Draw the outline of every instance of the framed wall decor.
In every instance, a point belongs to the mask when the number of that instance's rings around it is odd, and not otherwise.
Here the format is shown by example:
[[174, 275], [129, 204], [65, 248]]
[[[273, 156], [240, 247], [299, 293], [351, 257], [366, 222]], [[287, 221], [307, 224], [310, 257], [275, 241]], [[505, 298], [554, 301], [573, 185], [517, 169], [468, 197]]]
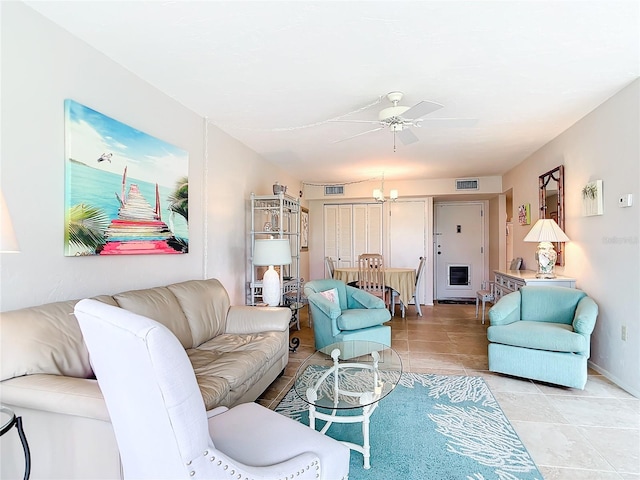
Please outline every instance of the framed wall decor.
[[519, 206], [518, 207], [518, 216], [520, 225], [529, 225], [531, 221], [530, 212], [530, 204], [526, 203], [528, 204], [523, 204]]
[[67, 98], [64, 103], [65, 113], [65, 256], [155, 254], [174, 254], [187, 253], [189, 244], [188, 223], [188, 152], [91, 109]]
[[583, 216], [590, 216], [603, 215], [603, 180], [596, 180], [586, 184], [581, 191], [582, 196]]
[[300, 231], [300, 243], [301, 251], [308, 251], [309, 229], [309, 210], [305, 207], [301, 207], [300, 222], [301, 220]]

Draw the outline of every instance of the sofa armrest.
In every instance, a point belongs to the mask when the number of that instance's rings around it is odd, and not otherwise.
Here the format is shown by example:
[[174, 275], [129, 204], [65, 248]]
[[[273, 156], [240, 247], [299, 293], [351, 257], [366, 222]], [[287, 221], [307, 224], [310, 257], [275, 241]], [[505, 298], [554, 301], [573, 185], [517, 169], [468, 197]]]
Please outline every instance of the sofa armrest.
[[284, 307], [265, 307], [243, 306], [231, 306], [227, 314], [225, 329], [225, 333], [234, 334], [246, 334], [263, 332], [268, 331], [288, 331], [291, 314], [291, 309]]
[[96, 380], [59, 375], [35, 374], [13, 378], [0, 383], [0, 399], [3, 404], [46, 412], [84, 417], [103, 421], [110, 422], [110, 417], [100, 389]]
[[521, 293], [518, 290], [502, 297], [496, 304], [492, 306], [488, 313], [491, 326], [500, 325], [505, 325], [513, 323], [520, 320]]
[[347, 292], [350, 297], [356, 302], [356, 306], [349, 308], [385, 309], [386, 309], [386, 305], [382, 299], [371, 294], [363, 290], [353, 287], [347, 286]]
[[584, 335], [590, 335], [594, 329], [598, 312], [598, 307], [594, 300], [589, 297], [583, 297], [578, 303], [572, 325], [575, 332]]
[[314, 293], [308, 296], [308, 301], [316, 307], [325, 315], [334, 321], [341, 315], [341, 309], [339, 305], [329, 300], [319, 293]]

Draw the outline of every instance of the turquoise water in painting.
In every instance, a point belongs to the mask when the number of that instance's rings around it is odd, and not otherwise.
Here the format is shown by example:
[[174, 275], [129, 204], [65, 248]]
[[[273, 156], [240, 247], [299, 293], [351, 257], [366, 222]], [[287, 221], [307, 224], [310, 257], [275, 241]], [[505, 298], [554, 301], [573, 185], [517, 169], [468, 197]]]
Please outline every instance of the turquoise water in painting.
[[[112, 220], [117, 218], [120, 204], [116, 195], [122, 196], [122, 175], [102, 171], [74, 161], [66, 161], [66, 176], [67, 180], [66, 191], [66, 209], [81, 203], [100, 209]], [[175, 214], [170, 221], [171, 213], [168, 208], [169, 203], [168, 198], [174, 189], [159, 186], [161, 213], [162, 219], [170, 228], [173, 222], [173, 234], [178, 237], [188, 241], [188, 224], [182, 216]], [[141, 193], [151, 206], [155, 207], [155, 184], [127, 177], [125, 188], [125, 196], [132, 182], [137, 184]]]

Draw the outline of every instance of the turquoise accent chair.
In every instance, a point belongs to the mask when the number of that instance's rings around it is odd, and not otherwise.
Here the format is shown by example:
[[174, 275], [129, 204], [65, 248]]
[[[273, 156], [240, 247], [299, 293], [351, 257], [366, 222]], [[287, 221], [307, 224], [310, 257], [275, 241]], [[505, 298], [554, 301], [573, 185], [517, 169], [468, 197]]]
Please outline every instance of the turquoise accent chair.
[[490, 326], [487, 331], [489, 343], [488, 350], [489, 370], [506, 374], [579, 389], [584, 389], [587, 379], [587, 360], [590, 354], [590, 336], [594, 329], [598, 311], [598, 305], [581, 290], [562, 287], [540, 287], [524, 286], [520, 290], [502, 297], [489, 311]]
[[[305, 295], [308, 299], [315, 340], [315, 346], [317, 350], [334, 343], [353, 340], [365, 340], [391, 346], [391, 326], [382, 325], [391, 319], [391, 315], [383, 300], [363, 290], [347, 285], [342, 281], [330, 279], [308, 281], [304, 288]], [[339, 306], [319, 293], [336, 288], [338, 294]]]

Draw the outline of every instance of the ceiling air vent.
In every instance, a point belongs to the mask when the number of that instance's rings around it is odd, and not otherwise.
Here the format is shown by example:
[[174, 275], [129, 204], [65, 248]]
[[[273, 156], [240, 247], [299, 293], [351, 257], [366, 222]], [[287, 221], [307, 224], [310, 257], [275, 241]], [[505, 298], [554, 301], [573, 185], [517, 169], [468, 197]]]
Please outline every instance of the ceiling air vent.
[[325, 196], [345, 195], [344, 194], [344, 185], [334, 185], [330, 186], [325, 186]]
[[478, 179], [456, 179], [456, 190], [478, 190], [479, 186], [478, 185]]

